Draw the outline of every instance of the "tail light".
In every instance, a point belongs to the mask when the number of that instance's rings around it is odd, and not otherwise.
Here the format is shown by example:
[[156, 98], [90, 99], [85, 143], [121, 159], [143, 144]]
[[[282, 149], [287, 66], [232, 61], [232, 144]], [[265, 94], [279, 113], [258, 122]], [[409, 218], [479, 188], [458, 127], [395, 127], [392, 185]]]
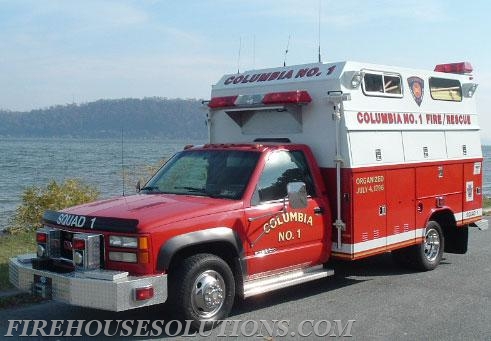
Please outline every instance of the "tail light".
[[60, 230], [45, 227], [45, 228], [38, 229], [36, 233], [37, 253], [38, 258], [55, 258], [60, 257]]
[[73, 235], [72, 245], [73, 249], [72, 250], [73, 262], [77, 270], [91, 270], [100, 268], [101, 250], [100, 235], [94, 234], [85, 234], [82, 233]]

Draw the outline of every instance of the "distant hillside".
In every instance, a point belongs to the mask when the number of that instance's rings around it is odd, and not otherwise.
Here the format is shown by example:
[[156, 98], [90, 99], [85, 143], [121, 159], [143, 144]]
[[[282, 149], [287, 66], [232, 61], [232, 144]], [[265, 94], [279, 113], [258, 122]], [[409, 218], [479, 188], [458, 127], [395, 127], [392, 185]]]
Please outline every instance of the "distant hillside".
[[202, 109], [201, 101], [193, 99], [169, 99], [152, 97], [154, 98], [134, 99], [100, 100], [83, 104], [71, 104], [54, 106], [46, 109], [34, 110], [27, 112], [0, 111], [0, 136], [31, 137], [89, 137], [100, 138], [121, 136], [122, 128], [126, 137], [166, 137], [172, 139], [188, 138], [193, 139], [205, 139], [207, 135], [207, 129], [205, 125], [206, 111]]

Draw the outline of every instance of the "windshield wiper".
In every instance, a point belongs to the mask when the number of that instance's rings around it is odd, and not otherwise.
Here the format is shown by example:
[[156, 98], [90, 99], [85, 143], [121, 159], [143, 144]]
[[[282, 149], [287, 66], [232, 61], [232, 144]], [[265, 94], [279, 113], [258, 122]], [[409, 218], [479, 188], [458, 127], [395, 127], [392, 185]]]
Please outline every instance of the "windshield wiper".
[[178, 187], [174, 187], [174, 189], [183, 189], [193, 193], [199, 193], [203, 194], [212, 198], [219, 198], [220, 196], [216, 194], [212, 193], [208, 191], [204, 188], [200, 188], [188, 186], [176, 186]]
[[157, 186], [146, 186], [142, 188], [141, 187], [140, 191], [150, 191], [152, 192], [159, 191], [159, 187]]

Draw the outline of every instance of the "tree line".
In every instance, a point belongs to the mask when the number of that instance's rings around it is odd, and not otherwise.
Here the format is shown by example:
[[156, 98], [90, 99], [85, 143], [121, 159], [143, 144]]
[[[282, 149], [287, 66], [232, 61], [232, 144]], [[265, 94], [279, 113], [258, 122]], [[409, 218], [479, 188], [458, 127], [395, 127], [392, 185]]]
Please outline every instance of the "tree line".
[[19, 112], [0, 110], [0, 136], [25, 137], [77, 137], [106, 138], [119, 137], [123, 128], [125, 136], [139, 138], [164, 137], [171, 139], [207, 139], [207, 129], [205, 124], [206, 112], [200, 100], [194, 99], [170, 99], [157, 97], [138, 99], [131, 98], [117, 99], [103, 99], [89, 103], [58, 105], [43, 109], [38, 109], [27, 112]]

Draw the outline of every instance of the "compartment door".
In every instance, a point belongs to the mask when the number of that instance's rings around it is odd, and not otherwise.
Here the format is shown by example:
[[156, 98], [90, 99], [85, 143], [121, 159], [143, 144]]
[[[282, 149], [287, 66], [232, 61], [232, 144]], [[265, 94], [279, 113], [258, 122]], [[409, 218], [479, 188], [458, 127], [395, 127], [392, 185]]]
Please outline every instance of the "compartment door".
[[372, 252], [378, 249], [386, 249], [386, 214], [387, 210], [385, 184], [386, 171], [373, 171], [353, 174], [353, 252], [356, 258]]
[[415, 216], [416, 212], [415, 203], [415, 171], [413, 167], [409, 169], [391, 170], [386, 172], [386, 176], [387, 212], [387, 246], [390, 247], [403, 244], [412, 244], [416, 238], [415, 223]]
[[462, 222], [465, 224], [476, 220], [476, 218], [482, 216], [482, 162], [478, 161], [479, 162], [464, 163], [463, 200]]

